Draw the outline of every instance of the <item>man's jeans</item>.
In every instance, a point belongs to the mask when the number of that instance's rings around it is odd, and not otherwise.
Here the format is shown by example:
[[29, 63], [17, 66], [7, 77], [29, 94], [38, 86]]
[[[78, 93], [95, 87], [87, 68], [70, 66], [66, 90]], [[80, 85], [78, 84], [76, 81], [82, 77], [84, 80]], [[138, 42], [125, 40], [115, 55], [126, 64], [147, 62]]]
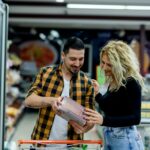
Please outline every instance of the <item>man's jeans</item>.
[[118, 128], [108, 127], [104, 127], [103, 131], [104, 135], [104, 150], [144, 150], [144, 146], [140, 135], [137, 130], [136, 126], [131, 126], [129, 127], [122, 127]]

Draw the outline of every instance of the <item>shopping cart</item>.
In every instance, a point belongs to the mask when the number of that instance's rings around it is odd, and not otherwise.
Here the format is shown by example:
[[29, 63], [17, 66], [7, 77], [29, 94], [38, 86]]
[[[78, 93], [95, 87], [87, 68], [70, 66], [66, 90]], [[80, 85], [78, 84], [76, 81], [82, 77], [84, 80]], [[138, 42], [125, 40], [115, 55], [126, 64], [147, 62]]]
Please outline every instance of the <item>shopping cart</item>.
[[[102, 140], [19, 140], [18, 142], [18, 146], [19, 150], [30, 150], [28, 149], [33, 150], [59, 150], [61, 149], [56, 147], [58, 146], [56, 145], [61, 144], [65, 144], [68, 146], [65, 148], [60, 150], [100, 150], [101, 150], [102, 146]], [[42, 147], [32, 146], [34, 145], [38, 145], [36, 144], [45, 145], [46, 145], [46, 147]], [[55, 145], [54, 149], [53, 146], [53, 145]], [[80, 148], [79, 146], [80, 144]]]

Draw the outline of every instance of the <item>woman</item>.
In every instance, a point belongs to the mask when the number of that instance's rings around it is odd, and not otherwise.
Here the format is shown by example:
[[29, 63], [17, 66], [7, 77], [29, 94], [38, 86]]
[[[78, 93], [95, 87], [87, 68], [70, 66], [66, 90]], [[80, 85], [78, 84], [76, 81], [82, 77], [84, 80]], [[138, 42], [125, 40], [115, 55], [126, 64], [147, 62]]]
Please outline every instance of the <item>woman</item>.
[[125, 43], [121, 41], [111, 41], [101, 50], [100, 57], [100, 67], [105, 72], [106, 80], [109, 84], [107, 92], [102, 96], [99, 92], [99, 86], [97, 81], [93, 80], [94, 87], [96, 96], [95, 98], [99, 105], [103, 113], [101, 114], [97, 112], [90, 109], [85, 109], [85, 119], [90, 123], [98, 124], [104, 126], [104, 150], [145, 150], [140, 136], [137, 130], [136, 125], [140, 124], [141, 114], [141, 92], [143, 85], [144, 87], [143, 79], [139, 72], [139, 65], [136, 57], [134, 53], [130, 47]]

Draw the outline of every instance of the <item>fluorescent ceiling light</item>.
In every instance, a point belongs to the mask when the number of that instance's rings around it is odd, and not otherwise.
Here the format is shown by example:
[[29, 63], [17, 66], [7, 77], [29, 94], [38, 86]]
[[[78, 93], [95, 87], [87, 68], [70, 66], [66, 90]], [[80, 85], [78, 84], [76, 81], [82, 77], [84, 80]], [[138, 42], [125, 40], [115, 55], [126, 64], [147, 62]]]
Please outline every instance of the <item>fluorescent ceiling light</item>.
[[56, 2], [64, 2], [64, 0], [56, 0]]
[[98, 5], [84, 4], [67, 4], [67, 8], [82, 9], [124, 9], [128, 10], [126, 9], [131, 10], [150, 10], [150, 6], [141, 6], [127, 5]]
[[70, 8], [74, 8], [79, 9], [77, 8], [82, 9], [80, 8], [85, 9], [124, 9], [124, 6], [122, 5], [97, 5], [83, 4], [67, 4], [67, 7]]
[[126, 6], [126, 9], [133, 10], [150, 10], [150, 6]]

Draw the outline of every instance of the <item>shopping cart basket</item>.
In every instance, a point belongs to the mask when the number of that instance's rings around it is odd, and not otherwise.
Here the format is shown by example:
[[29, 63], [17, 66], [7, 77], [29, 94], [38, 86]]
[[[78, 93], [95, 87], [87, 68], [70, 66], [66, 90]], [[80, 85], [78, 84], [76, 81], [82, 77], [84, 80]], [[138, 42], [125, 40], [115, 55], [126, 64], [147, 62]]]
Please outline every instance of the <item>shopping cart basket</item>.
[[[19, 140], [18, 142], [18, 146], [19, 150], [30, 150], [28, 149], [33, 150], [59, 150], [61, 149], [56, 147], [58, 146], [56, 145], [61, 144], [65, 144], [68, 146], [65, 148], [60, 150], [100, 150], [101, 150], [102, 146], [102, 140]], [[32, 146], [34, 145], [38, 145], [36, 144], [45, 145], [46, 145], [46, 147], [42, 147]], [[55, 145], [55, 146], [53, 149], [53, 145]], [[79, 147], [77, 146], [82, 145]]]

